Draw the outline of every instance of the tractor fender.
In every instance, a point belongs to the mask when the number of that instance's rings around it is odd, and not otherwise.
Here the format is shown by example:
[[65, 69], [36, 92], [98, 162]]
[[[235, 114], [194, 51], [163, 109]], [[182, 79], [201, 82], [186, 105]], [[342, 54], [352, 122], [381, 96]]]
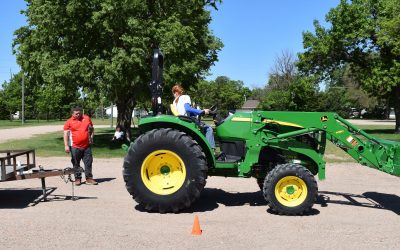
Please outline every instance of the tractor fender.
[[215, 167], [215, 159], [213, 151], [208, 141], [195, 123], [189, 119], [184, 119], [176, 116], [164, 115], [158, 115], [160, 116], [148, 117], [140, 119], [139, 126], [139, 130], [140, 134], [142, 134], [153, 129], [164, 128], [172, 128], [183, 132], [192, 137], [199, 145], [202, 149], [207, 159], [208, 167]]

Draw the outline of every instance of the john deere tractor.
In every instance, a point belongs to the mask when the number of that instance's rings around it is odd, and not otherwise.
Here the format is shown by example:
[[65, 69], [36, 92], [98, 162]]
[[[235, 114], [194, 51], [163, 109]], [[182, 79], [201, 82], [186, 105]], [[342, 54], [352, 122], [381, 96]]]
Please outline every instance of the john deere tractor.
[[315, 175], [321, 180], [325, 178], [325, 162], [323, 158], [327, 139], [363, 165], [377, 169], [393, 175], [400, 176], [400, 143], [374, 138], [334, 113], [328, 112], [277, 112], [265, 111], [237, 112], [218, 123], [215, 128], [215, 137], [222, 153], [215, 155], [203, 132], [203, 124], [196, 118], [161, 114], [162, 74], [163, 55], [155, 49], [153, 61], [153, 79], [150, 85], [153, 97], [154, 116], [141, 119], [139, 125], [140, 135], [130, 146], [124, 161], [123, 172], [127, 190], [137, 202], [146, 209], [161, 212], [176, 212], [189, 207], [199, 198], [206, 183], [207, 176], [243, 177], [255, 177], [270, 208], [281, 214], [301, 214], [311, 209], [317, 197], [318, 189]]

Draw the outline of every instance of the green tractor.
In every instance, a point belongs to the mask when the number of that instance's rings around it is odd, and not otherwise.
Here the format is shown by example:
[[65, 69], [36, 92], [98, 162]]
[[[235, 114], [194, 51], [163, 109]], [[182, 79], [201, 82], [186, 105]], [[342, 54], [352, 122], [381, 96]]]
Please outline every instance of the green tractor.
[[243, 177], [255, 177], [270, 208], [280, 214], [294, 215], [301, 214], [310, 210], [317, 198], [318, 188], [315, 175], [322, 181], [325, 177], [325, 162], [323, 158], [327, 139], [343, 150], [360, 163], [396, 176], [400, 176], [400, 143], [374, 138], [334, 113], [326, 112], [275, 112], [265, 111], [237, 112], [229, 116], [215, 127], [215, 137], [223, 154], [215, 155], [202, 131], [202, 123], [198, 120], [183, 116], [161, 115], [162, 67], [163, 55], [156, 49], [153, 59], [153, 79], [150, 85], [153, 97], [154, 116], [141, 119], [139, 125], [140, 135], [130, 146], [124, 160], [123, 174], [127, 190], [137, 202], [147, 210], [161, 212], [176, 212], [189, 207], [199, 198], [206, 183], [207, 176]]

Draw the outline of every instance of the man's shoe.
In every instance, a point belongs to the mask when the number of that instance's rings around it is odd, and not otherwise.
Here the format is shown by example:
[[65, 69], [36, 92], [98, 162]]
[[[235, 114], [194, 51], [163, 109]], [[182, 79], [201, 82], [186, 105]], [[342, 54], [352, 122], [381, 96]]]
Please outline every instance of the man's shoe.
[[99, 183], [97, 182], [92, 178], [88, 178], [87, 180], [86, 178], [86, 184], [91, 185], [96, 185]]
[[80, 186], [82, 183], [80, 178], [77, 178], [77, 180], [76, 178], [74, 182], [75, 186]]

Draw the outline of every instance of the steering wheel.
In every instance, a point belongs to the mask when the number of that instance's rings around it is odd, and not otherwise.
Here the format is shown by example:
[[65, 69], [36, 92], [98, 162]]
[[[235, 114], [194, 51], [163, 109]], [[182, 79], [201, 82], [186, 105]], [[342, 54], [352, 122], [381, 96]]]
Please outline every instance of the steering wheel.
[[213, 117], [214, 119], [217, 113], [218, 107], [217, 109], [217, 104], [215, 104], [209, 108], [209, 115]]
[[[211, 116], [212, 116], [213, 120], [215, 120], [217, 115], [217, 104], [215, 104], [210, 107], [212, 108], [209, 108], [209, 112], [208, 115]], [[201, 117], [206, 115], [203, 113], [199, 115], [197, 119], [199, 120], [197, 121], [201, 121]]]
[[215, 112], [217, 111], [217, 104], [215, 104], [209, 108], [210, 111]]
[[213, 120], [217, 119], [216, 118], [217, 114], [218, 107], [217, 109], [217, 104], [215, 104], [209, 108], [209, 115], [212, 116]]

